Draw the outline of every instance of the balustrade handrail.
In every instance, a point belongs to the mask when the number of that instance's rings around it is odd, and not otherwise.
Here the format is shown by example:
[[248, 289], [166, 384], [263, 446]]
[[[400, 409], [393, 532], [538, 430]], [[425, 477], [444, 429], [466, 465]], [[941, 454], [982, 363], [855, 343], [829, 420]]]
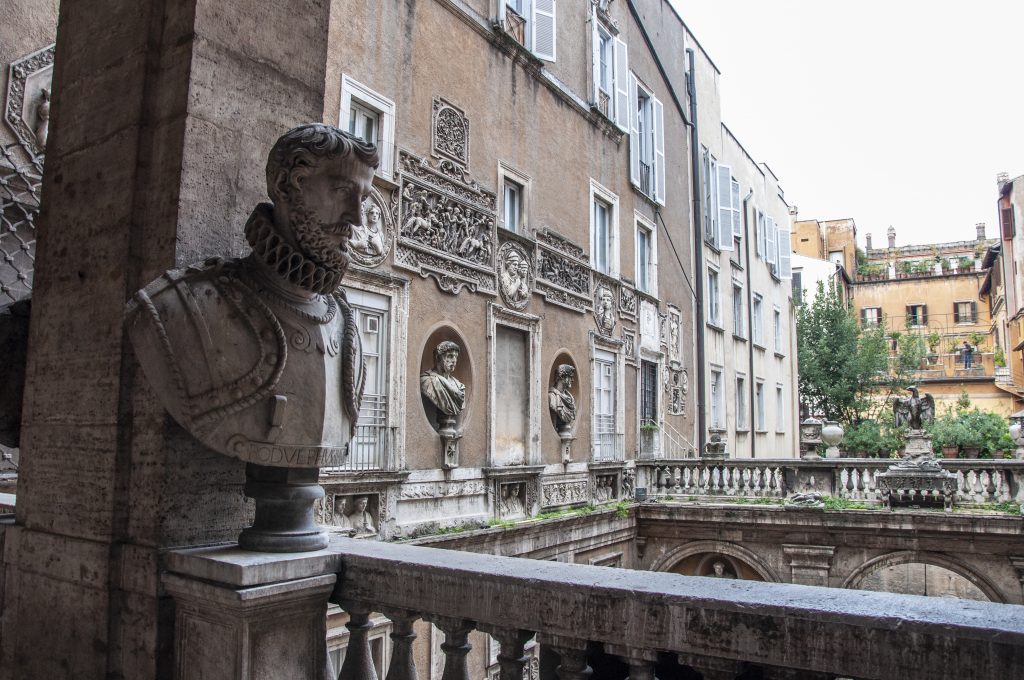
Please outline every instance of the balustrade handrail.
[[[449, 663], [464, 663], [466, 631], [477, 627], [499, 637], [519, 640], [519, 652], [532, 633], [564, 655], [570, 649], [581, 655], [588, 641], [604, 643], [605, 650], [648, 667], [655, 652], [670, 652], [862, 678], [949, 678], [951, 659], [963, 659], [973, 677], [1010, 678], [1024, 666], [1024, 607], [962, 600], [954, 607], [940, 598], [830, 589], [821, 587], [718, 579], [547, 562], [335, 537], [330, 550], [340, 569], [332, 600], [351, 612], [397, 612], [405, 618], [426, 618], [455, 633], [460, 641], [445, 650]], [[843, 654], [821, 653], [830, 649], [843, 649]], [[357, 674], [345, 680], [370, 680]]]

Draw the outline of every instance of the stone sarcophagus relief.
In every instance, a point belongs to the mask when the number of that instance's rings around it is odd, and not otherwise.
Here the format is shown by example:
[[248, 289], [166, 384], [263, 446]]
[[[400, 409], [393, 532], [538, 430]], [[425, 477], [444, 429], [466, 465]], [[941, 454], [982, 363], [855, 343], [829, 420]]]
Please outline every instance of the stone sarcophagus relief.
[[353, 225], [361, 225], [363, 201], [367, 198], [378, 159], [376, 148], [331, 126], [310, 123], [283, 134], [271, 150], [266, 170], [268, 193], [274, 202], [257, 205], [244, 228], [251, 251], [246, 258], [212, 258], [201, 264], [169, 271], [136, 293], [127, 304], [126, 325], [135, 353], [158, 398], [179, 424], [211, 449], [248, 462], [245, 493], [256, 500], [255, 523], [239, 537], [242, 547], [273, 551], [298, 551], [324, 548], [327, 536], [314, 524], [313, 503], [324, 494], [317, 482], [318, 467], [342, 465], [359, 411], [363, 378], [363, 363], [352, 311], [339, 288], [348, 265]]
[[396, 265], [436, 280], [442, 291], [456, 295], [463, 289], [493, 295], [497, 294], [495, 262], [496, 226], [495, 212], [496, 198], [494, 193], [483, 188], [469, 177], [464, 169], [449, 162], [436, 168], [405, 150], [400, 150], [399, 163], [401, 178], [398, 243], [395, 259]]

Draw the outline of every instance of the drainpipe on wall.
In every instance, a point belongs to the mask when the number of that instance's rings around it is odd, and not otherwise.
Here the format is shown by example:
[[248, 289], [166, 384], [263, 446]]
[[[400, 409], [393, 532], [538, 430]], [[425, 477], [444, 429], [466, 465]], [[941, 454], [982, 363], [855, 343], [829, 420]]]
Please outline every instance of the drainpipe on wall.
[[705, 323], [703, 301], [704, 278], [703, 245], [704, 224], [702, 217], [702, 195], [700, 183], [701, 166], [695, 82], [695, 57], [693, 48], [686, 48], [688, 71], [686, 84], [690, 102], [689, 107], [691, 124], [691, 161], [692, 165], [691, 180], [693, 187], [693, 203], [694, 239], [696, 272], [694, 277], [696, 285], [696, 329], [697, 355], [696, 398], [698, 457], [703, 455], [707, 438], [705, 404], [706, 377], [705, 362]]
[[753, 187], [743, 200], [743, 228], [744, 250], [744, 261], [746, 265], [747, 310], [748, 334], [750, 338], [747, 344], [748, 348], [748, 384], [749, 388], [748, 411], [750, 416], [748, 425], [750, 434], [751, 458], [756, 456], [756, 433], [753, 422], [755, 389], [754, 368], [753, 326], [752, 303], [753, 299], [752, 280], [752, 263], [750, 257], [750, 237], [748, 204], [753, 195]]

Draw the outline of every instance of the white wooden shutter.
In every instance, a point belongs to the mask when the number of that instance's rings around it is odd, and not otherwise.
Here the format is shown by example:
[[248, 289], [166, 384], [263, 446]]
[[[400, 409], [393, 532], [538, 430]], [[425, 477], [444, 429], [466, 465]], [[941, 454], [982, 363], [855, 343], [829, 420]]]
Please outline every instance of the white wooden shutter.
[[776, 252], [775, 223], [773, 217], [769, 216], [766, 219], [766, 254], [765, 261], [771, 265], [776, 265]]
[[598, 26], [597, 10], [596, 5], [592, 7], [591, 19], [592, 29], [592, 72], [593, 78], [591, 102], [596, 105], [599, 104], [600, 64], [600, 36]]
[[533, 42], [533, 47], [532, 51], [538, 58], [549, 61], [555, 61], [556, 55], [556, 0], [533, 0], [533, 24], [532, 28]]
[[765, 257], [766, 241], [765, 235], [766, 227], [764, 214], [759, 211], [757, 212], [756, 227], [757, 232], [756, 237], [756, 252], [757, 256], [763, 259]]
[[719, 164], [718, 169], [718, 221], [719, 227], [718, 246], [721, 251], [733, 251], [732, 222], [731, 186], [731, 167]]
[[626, 43], [619, 38], [615, 38], [614, 73], [615, 81], [613, 85], [613, 92], [609, 94], [614, 97], [614, 105], [615, 109], [613, 119], [620, 128], [628, 133], [632, 128], [630, 122], [632, 117], [636, 115], [636, 106], [634, 100], [636, 93], [635, 80], [629, 70], [628, 59], [628, 51]]
[[742, 222], [740, 194], [740, 184], [735, 178], [731, 178], [731, 185], [732, 221], [732, 235], [735, 237], [742, 237], [743, 233], [742, 228]]
[[655, 199], [658, 204], [665, 206], [666, 195], [665, 143], [663, 105], [658, 98], [651, 96], [654, 124], [654, 145]]
[[791, 241], [791, 228], [788, 226], [780, 226], [778, 233], [779, 263], [779, 277], [784, 280], [791, 280], [792, 276], [791, 261], [791, 254], [792, 250]]
[[640, 188], [639, 126], [637, 94], [637, 85], [635, 76], [630, 72], [627, 77], [627, 89], [628, 95], [627, 102], [625, 107], [628, 113], [629, 150], [630, 172], [630, 180], [635, 187]]

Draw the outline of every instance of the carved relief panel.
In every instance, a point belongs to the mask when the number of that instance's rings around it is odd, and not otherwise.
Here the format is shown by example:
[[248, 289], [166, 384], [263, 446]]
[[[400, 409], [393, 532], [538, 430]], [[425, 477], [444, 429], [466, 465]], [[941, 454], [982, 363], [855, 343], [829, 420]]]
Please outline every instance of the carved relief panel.
[[665, 390], [667, 397], [667, 410], [670, 415], [684, 415], [688, 390], [688, 373], [677, 361], [671, 361], [665, 367]]
[[354, 225], [351, 239], [349, 245], [351, 258], [357, 264], [367, 268], [374, 268], [380, 265], [386, 258], [391, 249], [395, 234], [395, 225], [398, 209], [398, 193], [393, 191], [391, 201], [386, 201], [375, 186], [362, 206], [363, 225]]
[[538, 292], [542, 293], [546, 301], [580, 312], [586, 312], [592, 306], [590, 269], [584, 250], [578, 245], [546, 227], [537, 233], [537, 276], [536, 285]]
[[498, 287], [502, 300], [507, 307], [518, 310], [524, 309], [528, 305], [533, 284], [533, 277], [534, 271], [532, 258], [524, 246], [516, 242], [509, 241], [502, 244], [499, 249], [497, 258], [498, 274]]
[[464, 287], [471, 292], [496, 294], [495, 257], [496, 229], [495, 211], [496, 201], [494, 193], [482, 188], [461, 168], [444, 162], [436, 169], [423, 160], [401, 149], [399, 157], [401, 191], [399, 215], [399, 236], [395, 259], [396, 265], [435, 279], [442, 291], [457, 295]]
[[55, 45], [51, 45], [11, 63], [4, 118], [6, 123], [14, 132], [19, 141], [28, 153], [33, 156], [44, 153], [47, 138], [50, 107], [51, 82], [55, 50]]
[[324, 526], [347, 530], [350, 536], [356, 538], [375, 538], [380, 536], [381, 505], [381, 495], [373, 493], [360, 494], [328, 493], [320, 503], [318, 509], [318, 522]]
[[607, 473], [605, 474], [597, 474], [595, 478], [594, 502], [598, 503], [604, 503], [616, 500], [619, 496], [619, 473]]
[[601, 279], [595, 284], [594, 299], [594, 316], [598, 332], [609, 337], [613, 332], [617, 321], [617, 316], [614, 285], [610, 280]]
[[464, 111], [460, 108], [440, 97], [435, 97], [433, 101], [432, 118], [432, 152], [434, 156], [446, 158], [466, 168], [469, 166], [470, 138], [469, 120]]
[[561, 479], [557, 481], [545, 482], [542, 486], [542, 507], [547, 508], [587, 503], [590, 499], [589, 488], [590, 484], [586, 478], [580, 479]]

